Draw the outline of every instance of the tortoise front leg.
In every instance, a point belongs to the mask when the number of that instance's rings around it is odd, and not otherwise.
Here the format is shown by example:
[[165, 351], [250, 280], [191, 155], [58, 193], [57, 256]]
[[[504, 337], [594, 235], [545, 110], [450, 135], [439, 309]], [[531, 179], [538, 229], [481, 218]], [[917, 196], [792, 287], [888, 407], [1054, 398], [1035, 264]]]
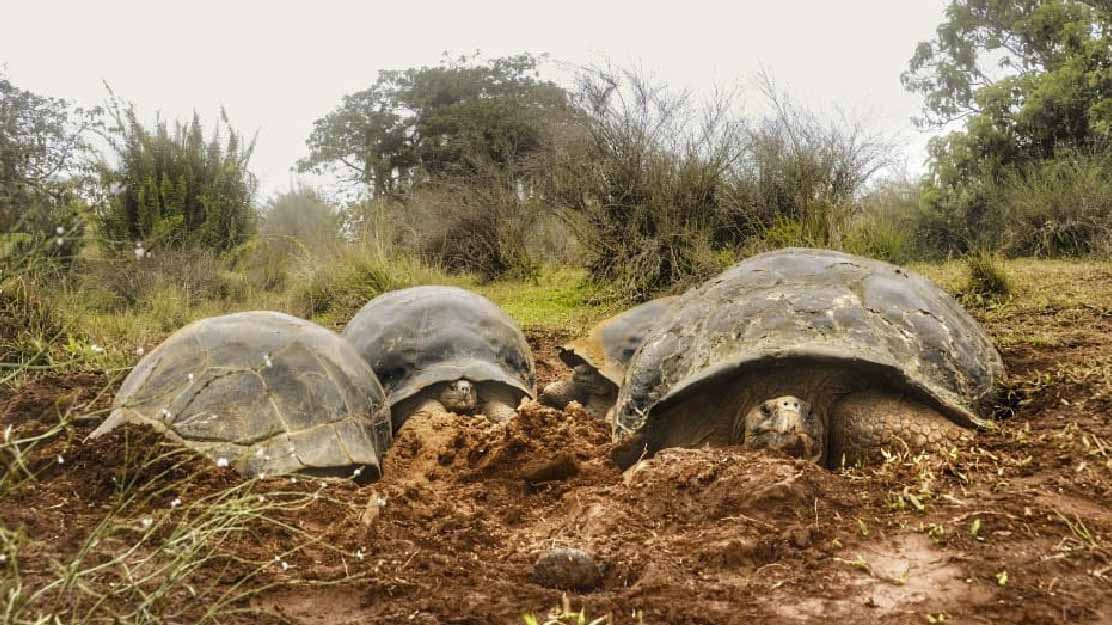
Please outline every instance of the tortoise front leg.
[[481, 389], [482, 413], [493, 422], [498, 423], [506, 422], [517, 416], [517, 394], [509, 388], [495, 384], [487, 384]]
[[826, 464], [831, 467], [849, 466], [861, 462], [876, 462], [883, 458], [882, 449], [893, 453], [904, 452], [937, 451], [971, 440], [973, 432], [959, 426], [935, 410], [922, 403], [903, 396], [873, 391], [862, 391], [845, 396], [832, 407], [828, 416], [829, 443]]
[[574, 379], [564, 379], [551, 383], [544, 387], [540, 395], [540, 402], [544, 405], [561, 410], [565, 408], [570, 401], [583, 401], [582, 392]]

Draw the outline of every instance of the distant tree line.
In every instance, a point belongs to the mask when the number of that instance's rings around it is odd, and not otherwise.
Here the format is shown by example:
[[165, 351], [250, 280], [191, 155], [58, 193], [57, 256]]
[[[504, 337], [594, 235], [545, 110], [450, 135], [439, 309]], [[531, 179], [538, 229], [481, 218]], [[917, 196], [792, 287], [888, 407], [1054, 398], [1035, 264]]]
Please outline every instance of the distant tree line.
[[932, 40], [918, 44], [900, 81], [923, 98], [922, 128], [943, 131], [930, 142], [928, 173], [918, 180], [894, 175], [900, 155], [895, 142], [858, 119], [809, 109], [792, 100], [767, 74], [757, 84], [768, 106], [763, 116], [739, 116], [733, 92], [702, 100], [619, 67], [580, 68], [573, 84], [561, 85], [542, 77], [546, 57], [533, 55], [445, 57], [439, 65], [380, 71], [369, 87], [348, 95], [315, 122], [297, 170], [336, 176], [361, 196], [341, 206], [328, 200], [325, 191], [300, 186], [259, 204], [250, 165], [255, 140], [234, 129], [223, 111], [209, 131], [199, 118], [143, 122], [134, 107], [110, 95], [106, 105], [89, 111], [20, 89], [0, 75], [0, 246], [0, 256], [19, 246], [35, 245], [67, 258], [90, 233], [113, 249], [136, 245], [238, 250], [254, 236], [290, 242], [372, 239], [380, 249], [415, 255], [444, 268], [483, 276], [530, 275], [546, 260], [580, 263], [621, 297], [636, 301], [680, 286], [754, 251], [786, 245], [831, 247], [896, 261], [996, 250], [1015, 255], [1062, 255], [1112, 252], [1112, 12], [1107, 3], [1077, 0], [951, 0]]

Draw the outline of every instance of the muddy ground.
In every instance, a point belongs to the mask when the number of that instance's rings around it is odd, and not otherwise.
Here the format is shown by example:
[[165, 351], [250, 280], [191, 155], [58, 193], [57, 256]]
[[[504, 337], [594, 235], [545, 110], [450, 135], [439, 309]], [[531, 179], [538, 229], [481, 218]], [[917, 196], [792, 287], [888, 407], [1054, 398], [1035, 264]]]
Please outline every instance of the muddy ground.
[[[126, 428], [92, 444], [83, 442], [118, 382], [100, 374], [40, 378], [0, 398], [2, 425], [10, 425], [24, 452], [4, 458], [10, 490], [0, 505], [2, 567], [0, 618], [18, 622], [56, 613], [62, 621], [122, 622], [419, 623], [522, 623], [527, 612], [543, 623], [559, 605], [611, 623], [1112, 623], [1112, 272], [1100, 268], [1058, 278], [1090, 294], [1076, 299], [1032, 298], [1029, 303], [976, 310], [1001, 345], [1011, 378], [1001, 397], [998, 426], [950, 457], [898, 457], [881, 466], [838, 473], [767, 452], [728, 449], [668, 450], [622, 474], [609, 461], [608, 428], [574, 408], [560, 412], [531, 405], [509, 426], [488, 426], [477, 420], [411, 423], [401, 431], [386, 460], [386, 477], [370, 485], [285, 478], [243, 484], [235, 474], [164, 445], [143, 428]], [[594, 555], [605, 571], [598, 589], [566, 593], [531, 582], [534, 560], [553, 546], [575, 546]], [[564, 336], [533, 333], [542, 384], [563, 373], [553, 348]], [[548, 481], [528, 481], [540, 465], [556, 461], [576, 470], [553, 473]]]

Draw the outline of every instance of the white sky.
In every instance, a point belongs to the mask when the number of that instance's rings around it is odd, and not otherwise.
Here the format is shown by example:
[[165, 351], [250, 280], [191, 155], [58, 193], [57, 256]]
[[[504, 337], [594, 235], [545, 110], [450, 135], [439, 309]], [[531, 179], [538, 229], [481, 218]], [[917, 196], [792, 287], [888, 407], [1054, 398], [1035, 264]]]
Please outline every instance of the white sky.
[[746, 2], [565, 0], [540, 3], [495, 0], [403, 2], [277, 2], [192, 0], [183, 2], [6, 0], [0, 10], [0, 63], [6, 63], [8, 76], [22, 88], [91, 105], [104, 100], [104, 80], [121, 96], [135, 103], [143, 117], [187, 118], [195, 109], [207, 125], [213, 122], [222, 103], [241, 132], [260, 131], [253, 166], [261, 181], [261, 199], [292, 182], [291, 165], [306, 152], [304, 144], [314, 120], [331, 110], [343, 95], [372, 85], [378, 70], [437, 64], [444, 50], [458, 53], [480, 50], [489, 58], [528, 50], [577, 64], [607, 59], [623, 64], [633, 64], [674, 85], [696, 90], [747, 82], [763, 64], [802, 103], [824, 110], [840, 106], [863, 113], [879, 129], [903, 134], [912, 170], [920, 170], [926, 139], [911, 126], [910, 117], [918, 112], [921, 99], [904, 91], [898, 81], [918, 41], [929, 39], [942, 17], [945, 0], [751, 0]]

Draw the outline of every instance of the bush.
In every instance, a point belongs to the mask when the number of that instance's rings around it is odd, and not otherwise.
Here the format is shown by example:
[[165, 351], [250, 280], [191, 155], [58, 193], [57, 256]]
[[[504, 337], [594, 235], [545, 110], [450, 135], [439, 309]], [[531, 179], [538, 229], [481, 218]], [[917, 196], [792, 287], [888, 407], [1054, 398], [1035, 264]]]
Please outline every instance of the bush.
[[315, 318], [327, 324], [346, 322], [369, 300], [387, 291], [419, 284], [443, 284], [449, 281], [444, 274], [411, 256], [400, 255], [382, 256], [374, 247], [356, 243], [337, 246], [331, 253], [314, 256], [290, 274], [294, 285], [287, 294], [287, 309], [293, 314], [306, 318]]
[[979, 301], [992, 301], [1005, 298], [1011, 294], [1011, 284], [1005, 272], [1002, 261], [996, 254], [982, 250], [967, 256], [965, 261], [969, 274], [967, 282], [961, 294]]
[[[733, 164], [740, 158], [743, 142], [742, 126], [727, 115], [731, 102], [728, 96], [699, 111], [686, 94], [672, 92], [633, 72], [610, 68], [582, 74], [577, 94], [578, 122], [555, 137], [556, 145], [543, 196], [552, 205], [558, 206], [584, 251], [584, 262], [593, 281], [624, 301], [640, 301], [703, 278], [717, 270], [716, 240], [722, 215], [730, 212], [729, 189]], [[701, 114], [701, 123], [693, 121]]]
[[151, 300], [156, 293], [165, 288], [173, 288], [176, 296], [184, 299], [186, 304], [229, 297], [236, 290], [230, 285], [224, 263], [216, 253], [203, 249], [185, 249], [167, 248], [154, 253], [114, 255], [84, 261], [81, 273], [86, 293], [102, 291], [101, 303], [112, 303], [108, 309], [133, 308]]
[[998, 201], [1006, 215], [1000, 248], [1008, 256], [1033, 256], [1050, 257], [1087, 255], [1103, 250], [1112, 237], [1112, 158], [1064, 154], [1058, 158], [1030, 167], [1024, 173], [1012, 172], [1002, 183]]
[[101, 162], [99, 169], [101, 186], [106, 202], [99, 212], [101, 230], [114, 242], [145, 242], [149, 247], [171, 245], [182, 247], [203, 247], [223, 251], [231, 249], [244, 242], [254, 229], [256, 216], [252, 203], [257, 181], [247, 168], [255, 146], [253, 139], [244, 145], [223, 110], [210, 139], [205, 139], [199, 117], [195, 114], [190, 124], [176, 123], [172, 128], [162, 119], [149, 128], [141, 124], [134, 108], [112, 97], [108, 104], [112, 127], [106, 137], [116, 157], [116, 163]]
[[19, 367], [46, 365], [50, 362], [49, 346], [63, 341], [65, 334], [64, 323], [56, 308], [43, 296], [34, 282], [24, 276], [0, 282], [0, 362], [6, 366], [0, 370], [0, 379], [6, 379]]
[[491, 170], [485, 175], [463, 180], [445, 180], [413, 192], [406, 203], [405, 215], [410, 232], [414, 234], [416, 251], [430, 263], [453, 273], [471, 273], [483, 281], [490, 281], [500, 277], [531, 277], [536, 275], [538, 264], [529, 248], [529, 240], [536, 230], [542, 210], [540, 198], [528, 198], [517, 189], [513, 180]]

